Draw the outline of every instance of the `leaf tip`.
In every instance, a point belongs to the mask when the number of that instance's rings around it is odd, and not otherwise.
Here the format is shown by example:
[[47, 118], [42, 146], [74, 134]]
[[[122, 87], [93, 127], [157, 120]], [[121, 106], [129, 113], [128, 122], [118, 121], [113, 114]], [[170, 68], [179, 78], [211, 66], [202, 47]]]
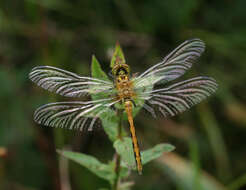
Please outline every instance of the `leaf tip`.
[[98, 61], [95, 55], [93, 53], [92, 58], [92, 65], [97, 64], [98, 64]]
[[126, 62], [125, 59], [122, 49], [118, 41], [116, 41], [116, 45], [114, 51], [111, 61], [110, 65], [112, 69], [116, 63], [117, 65], [117, 63], [120, 58], [121, 62], [121, 63], [125, 63]]

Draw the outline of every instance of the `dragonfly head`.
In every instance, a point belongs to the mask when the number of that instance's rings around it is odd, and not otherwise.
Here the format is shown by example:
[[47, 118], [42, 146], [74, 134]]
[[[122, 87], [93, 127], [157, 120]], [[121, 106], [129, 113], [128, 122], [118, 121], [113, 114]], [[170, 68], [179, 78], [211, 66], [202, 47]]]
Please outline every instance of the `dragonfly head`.
[[128, 76], [130, 72], [130, 69], [128, 65], [124, 63], [118, 63], [120, 64], [115, 64], [115, 65], [112, 70], [113, 75], [116, 76], [122, 75], [126, 75]]

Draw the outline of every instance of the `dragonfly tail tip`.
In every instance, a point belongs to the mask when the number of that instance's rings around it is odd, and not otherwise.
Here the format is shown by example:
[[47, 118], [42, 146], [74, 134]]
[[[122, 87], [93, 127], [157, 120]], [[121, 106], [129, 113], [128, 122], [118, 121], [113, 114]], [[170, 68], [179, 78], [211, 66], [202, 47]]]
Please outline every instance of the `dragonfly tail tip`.
[[142, 175], [142, 170], [138, 170], [138, 174], [141, 175]]

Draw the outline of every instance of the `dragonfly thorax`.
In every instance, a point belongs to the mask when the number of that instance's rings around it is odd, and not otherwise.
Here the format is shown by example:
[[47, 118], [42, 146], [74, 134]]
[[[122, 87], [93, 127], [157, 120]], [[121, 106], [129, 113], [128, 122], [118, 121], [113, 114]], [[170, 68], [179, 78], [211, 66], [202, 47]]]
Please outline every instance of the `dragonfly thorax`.
[[118, 95], [118, 99], [123, 100], [132, 99], [133, 95], [134, 97], [133, 84], [131, 80], [130, 80], [128, 75], [122, 74], [121, 74], [117, 76], [115, 82]]

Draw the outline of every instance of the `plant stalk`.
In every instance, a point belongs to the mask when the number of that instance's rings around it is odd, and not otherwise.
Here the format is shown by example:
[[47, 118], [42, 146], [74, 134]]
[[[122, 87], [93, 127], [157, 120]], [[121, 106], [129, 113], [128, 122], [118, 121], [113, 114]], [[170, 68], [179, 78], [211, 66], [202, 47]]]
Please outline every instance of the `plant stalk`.
[[[116, 176], [112, 187], [113, 190], [117, 190], [118, 189], [118, 185], [120, 180], [120, 172], [121, 166], [120, 168], [121, 161], [121, 157], [116, 151], [115, 156], [115, 172]], [[119, 118], [118, 133], [118, 139], [122, 139], [122, 132], [123, 116], [123, 111], [124, 110], [120, 109], [118, 111], [117, 109], [117, 114]]]

